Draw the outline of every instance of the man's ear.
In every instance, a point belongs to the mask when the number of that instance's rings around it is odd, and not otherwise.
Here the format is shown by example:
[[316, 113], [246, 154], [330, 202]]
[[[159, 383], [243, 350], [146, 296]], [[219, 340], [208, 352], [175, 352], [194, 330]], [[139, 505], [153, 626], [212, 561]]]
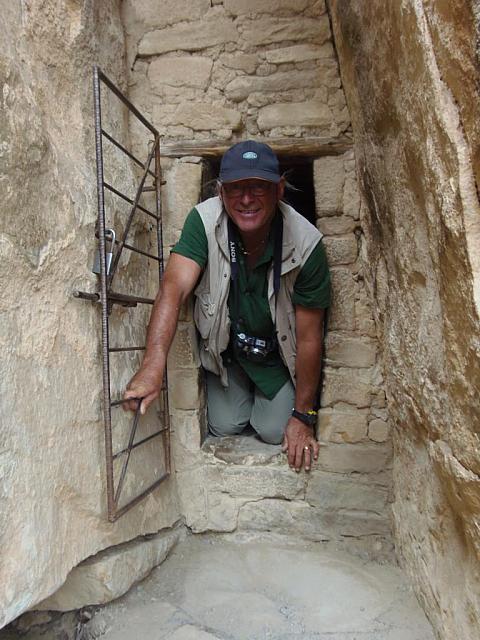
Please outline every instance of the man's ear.
[[280, 181], [277, 185], [277, 195], [278, 201], [282, 199], [284, 194], [286, 182], [285, 178], [282, 176]]

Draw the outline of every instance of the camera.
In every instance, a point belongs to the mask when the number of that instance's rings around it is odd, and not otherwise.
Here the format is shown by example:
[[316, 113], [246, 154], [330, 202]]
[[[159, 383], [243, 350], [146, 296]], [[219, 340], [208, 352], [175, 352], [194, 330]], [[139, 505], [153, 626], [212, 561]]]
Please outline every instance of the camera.
[[276, 350], [278, 344], [276, 338], [261, 338], [253, 336], [250, 336], [242, 332], [239, 332], [234, 334], [234, 346], [237, 351], [243, 353], [247, 359], [256, 362], [262, 362], [271, 353]]

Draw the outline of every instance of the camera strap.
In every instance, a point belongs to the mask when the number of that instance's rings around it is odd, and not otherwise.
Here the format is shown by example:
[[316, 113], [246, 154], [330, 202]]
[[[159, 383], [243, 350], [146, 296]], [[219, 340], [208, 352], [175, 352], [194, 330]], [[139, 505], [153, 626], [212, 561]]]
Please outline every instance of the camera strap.
[[[277, 304], [278, 294], [280, 287], [283, 237], [283, 217], [280, 211], [275, 221], [274, 232], [273, 267], [273, 284], [275, 300], [275, 311]], [[236, 320], [238, 320], [238, 298], [239, 294], [238, 279], [238, 272], [239, 268], [238, 264], [237, 245], [236, 241], [238, 237], [236, 229], [230, 217], [228, 220], [228, 242], [231, 270], [231, 281], [234, 292], [234, 303]]]

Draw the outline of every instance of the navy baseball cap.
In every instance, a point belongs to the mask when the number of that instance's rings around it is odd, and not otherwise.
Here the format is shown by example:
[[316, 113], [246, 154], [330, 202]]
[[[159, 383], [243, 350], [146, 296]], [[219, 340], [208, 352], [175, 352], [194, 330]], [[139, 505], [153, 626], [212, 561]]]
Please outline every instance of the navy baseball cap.
[[232, 182], [252, 178], [256, 178], [279, 184], [281, 178], [278, 160], [272, 149], [266, 144], [251, 140], [247, 140], [234, 145], [225, 152], [221, 162], [219, 180], [224, 183]]

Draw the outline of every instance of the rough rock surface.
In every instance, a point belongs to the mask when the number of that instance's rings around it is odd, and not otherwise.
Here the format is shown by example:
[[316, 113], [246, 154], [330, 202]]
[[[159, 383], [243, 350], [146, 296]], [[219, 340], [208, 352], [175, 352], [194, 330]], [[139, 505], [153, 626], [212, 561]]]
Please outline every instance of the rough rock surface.
[[[479, 138], [478, 3], [469, 1], [444, 3], [410, 0], [400, 3], [371, 2], [361, 5], [333, 0], [330, 4], [343, 81], [352, 118], [362, 204], [365, 278], [372, 300], [384, 358], [387, 398], [394, 425], [395, 534], [397, 549], [440, 639], [474, 640], [480, 636], [480, 555], [479, 551], [480, 475], [478, 391], [480, 387], [479, 349], [480, 275]], [[382, 437], [382, 424], [374, 421], [368, 432], [373, 441]]]
[[[2, 355], [0, 382], [2, 400], [0, 541], [0, 627], [59, 588], [72, 568], [99, 550], [169, 526], [179, 519], [173, 482], [167, 484], [115, 524], [106, 522], [105, 460], [101, 397], [102, 381], [100, 352], [101, 316], [94, 304], [72, 298], [74, 289], [96, 290], [96, 277], [90, 272], [95, 247], [96, 189], [92, 93], [92, 64], [97, 63], [125, 90], [124, 45], [118, 2], [111, 0], [102, 3], [37, 0], [26, 3], [8, 3], [2, 8], [0, 74], [3, 85], [0, 127], [2, 132], [0, 194], [2, 213], [0, 221], [0, 285], [2, 292], [0, 332]], [[115, 336], [132, 345], [143, 339], [146, 318], [134, 319], [130, 309], [114, 313]], [[128, 140], [125, 113], [104, 96], [104, 125], [124, 142]], [[110, 165], [111, 151], [105, 151], [110, 180], [131, 194], [134, 182], [130, 164], [118, 158]], [[136, 362], [119, 356], [118, 376], [112, 378], [112, 389], [120, 389]], [[147, 292], [152, 279], [139, 263], [132, 272]], [[136, 472], [138, 481], [147, 480], [149, 458]], [[117, 223], [126, 211], [117, 201], [114, 218]]]
[[161, 532], [147, 539], [142, 538], [110, 548], [84, 561], [72, 570], [65, 584], [50, 597], [38, 604], [35, 609], [41, 611], [66, 611], [83, 608], [88, 606], [105, 604], [122, 596], [135, 584], [146, 577], [152, 570], [163, 562], [171, 550], [184, 535], [184, 528], [177, 528]]

